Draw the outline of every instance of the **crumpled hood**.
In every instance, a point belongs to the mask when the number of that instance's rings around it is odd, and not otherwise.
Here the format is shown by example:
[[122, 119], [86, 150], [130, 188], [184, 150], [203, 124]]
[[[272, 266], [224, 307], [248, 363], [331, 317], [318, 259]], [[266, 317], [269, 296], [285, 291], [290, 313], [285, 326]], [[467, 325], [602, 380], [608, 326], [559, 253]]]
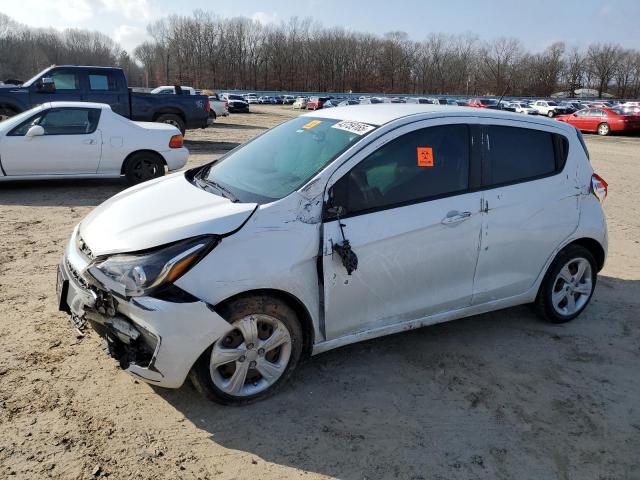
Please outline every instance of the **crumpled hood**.
[[189, 182], [182, 171], [181, 172], [137, 185], [114, 196], [93, 210], [80, 224], [79, 231], [84, 241], [95, 256], [116, 253], [137, 251], [204, 234], [225, 234], [237, 229], [249, 218], [257, 205], [253, 203], [233, 203], [228, 199], [200, 189]]

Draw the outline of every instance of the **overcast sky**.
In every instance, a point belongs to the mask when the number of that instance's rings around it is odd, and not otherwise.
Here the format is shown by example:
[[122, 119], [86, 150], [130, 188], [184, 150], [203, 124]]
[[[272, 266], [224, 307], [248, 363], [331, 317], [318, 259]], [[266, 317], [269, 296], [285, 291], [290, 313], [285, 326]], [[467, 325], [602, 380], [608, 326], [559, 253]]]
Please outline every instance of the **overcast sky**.
[[395, 30], [406, 31], [413, 40], [421, 40], [433, 32], [458, 33], [474, 32], [485, 40], [500, 36], [511, 36], [519, 38], [527, 49], [534, 51], [541, 50], [555, 41], [562, 40], [570, 45], [584, 46], [591, 42], [615, 42], [629, 48], [640, 48], [640, 0], [444, 0], [348, 0], [117, 0], [0, 0], [0, 11], [20, 22], [32, 26], [62, 29], [72, 27], [103, 31], [130, 51], [146, 38], [146, 26], [150, 21], [174, 13], [189, 15], [194, 9], [204, 9], [224, 17], [241, 16], [252, 17], [264, 23], [278, 23], [292, 16], [312, 17], [326, 26], [341, 26], [348, 29], [379, 34]]

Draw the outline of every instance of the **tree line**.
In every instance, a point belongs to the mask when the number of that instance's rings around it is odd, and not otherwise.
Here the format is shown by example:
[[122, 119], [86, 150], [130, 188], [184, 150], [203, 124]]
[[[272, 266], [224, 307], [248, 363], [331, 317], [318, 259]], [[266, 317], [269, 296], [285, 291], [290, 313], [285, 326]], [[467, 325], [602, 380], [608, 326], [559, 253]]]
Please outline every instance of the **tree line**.
[[131, 84], [137, 86], [154, 86], [164, 84], [179, 84], [210, 89], [349, 92], [368, 92], [430, 94], [548, 96], [555, 92], [589, 88], [623, 98], [640, 97], [640, 52], [616, 44], [594, 43], [583, 48], [569, 47], [558, 41], [539, 53], [528, 52], [518, 39], [503, 37], [484, 41], [473, 34], [457, 35], [434, 33], [420, 41], [413, 40], [403, 31], [393, 31], [380, 36], [333, 27], [325, 27], [309, 19], [292, 18], [278, 25], [266, 24], [244, 17], [224, 18], [198, 9], [191, 15], [171, 15], [148, 25], [150, 39], [135, 48], [132, 58], [110, 38], [100, 33], [74, 29], [62, 31], [34, 29], [15, 24], [8, 17], [0, 15], [0, 78], [15, 77], [24, 79], [52, 63], [115, 65], [124, 68]]

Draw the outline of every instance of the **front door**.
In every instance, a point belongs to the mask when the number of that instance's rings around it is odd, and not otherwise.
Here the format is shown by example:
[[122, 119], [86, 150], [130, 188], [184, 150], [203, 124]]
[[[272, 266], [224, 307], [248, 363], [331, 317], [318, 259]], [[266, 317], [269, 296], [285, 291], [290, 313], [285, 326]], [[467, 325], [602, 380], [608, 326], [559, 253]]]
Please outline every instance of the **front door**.
[[[7, 176], [96, 174], [101, 157], [102, 145], [101, 131], [97, 128], [101, 110], [88, 108], [57, 108], [44, 111], [10, 131], [1, 141], [2, 164]], [[45, 135], [32, 137], [25, 135], [32, 125], [41, 125], [44, 129]]]
[[31, 97], [33, 106], [39, 105], [43, 103], [57, 101], [82, 101], [81, 78], [77, 70], [73, 69], [57, 68], [46, 75], [53, 80], [55, 87], [55, 92], [40, 92], [35, 84], [31, 86]]
[[[336, 217], [336, 208], [331, 209], [323, 225], [323, 263], [325, 322], [326, 339], [331, 339], [352, 333], [385, 326], [467, 306], [471, 303], [473, 281], [481, 224], [481, 192], [470, 192], [470, 127], [462, 123], [417, 129], [399, 136], [364, 158], [345, 174], [331, 187], [329, 204], [343, 208], [341, 219]], [[333, 246], [344, 246], [344, 239], [348, 240], [357, 260], [357, 267], [349, 276], [342, 257]]]

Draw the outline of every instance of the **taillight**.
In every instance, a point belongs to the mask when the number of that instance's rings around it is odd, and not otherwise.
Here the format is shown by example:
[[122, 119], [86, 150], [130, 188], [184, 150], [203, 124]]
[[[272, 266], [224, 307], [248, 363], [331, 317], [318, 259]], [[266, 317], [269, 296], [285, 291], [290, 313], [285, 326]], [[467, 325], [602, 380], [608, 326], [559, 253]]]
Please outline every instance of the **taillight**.
[[591, 179], [591, 191], [601, 203], [604, 201], [608, 193], [608, 184], [603, 178], [598, 175], [594, 173]]
[[171, 137], [169, 144], [170, 149], [171, 148], [182, 148], [183, 146], [183, 136], [180, 134]]
[[210, 105], [210, 101], [207, 97], [205, 104], [205, 110], [206, 112], [210, 112], [211, 107]]

